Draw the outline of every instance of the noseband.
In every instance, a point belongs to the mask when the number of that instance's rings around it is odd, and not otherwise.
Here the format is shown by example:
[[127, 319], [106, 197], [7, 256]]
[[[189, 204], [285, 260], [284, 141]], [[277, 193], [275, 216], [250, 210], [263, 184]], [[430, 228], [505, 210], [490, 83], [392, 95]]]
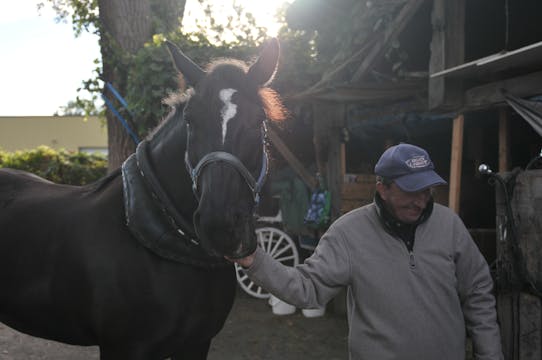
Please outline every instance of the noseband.
[[191, 166], [189, 158], [189, 148], [190, 128], [188, 123], [186, 124], [187, 128], [187, 144], [185, 154], [185, 163], [192, 180], [192, 187], [195, 195], [198, 200], [200, 196], [198, 188], [198, 179], [204, 169], [209, 165], [216, 162], [223, 162], [235, 168], [243, 178], [251, 191], [256, 205], [259, 203], [261, 190], [265, 181], [268, 170], [268, 157], [265, 147], [266, 125], [265, 120], [262, 124], [262, 167], [258, 178], [256, 181], [250, 172], [238, 158], [229, 152], [217, 151], [209, 153], [202, 157], [194, 168]]

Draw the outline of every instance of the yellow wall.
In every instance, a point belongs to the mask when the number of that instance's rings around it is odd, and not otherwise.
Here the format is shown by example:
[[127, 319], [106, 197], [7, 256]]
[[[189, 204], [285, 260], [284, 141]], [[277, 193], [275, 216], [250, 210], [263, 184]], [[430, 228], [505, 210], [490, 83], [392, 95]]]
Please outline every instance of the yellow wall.
[[91, 117], [84, 121], [84, 117], [76, 116], [35, 116], [5, 117], [0, 116], [0, 149], [7, 151], [11, 151], [33, 149], [40, 145], [45, 145], [55, 149], [63, 149], [75, 151], [89, 149], [92, 151], [107, 151], [107, 132], [106, 127], [102, 125], [98, 117]]

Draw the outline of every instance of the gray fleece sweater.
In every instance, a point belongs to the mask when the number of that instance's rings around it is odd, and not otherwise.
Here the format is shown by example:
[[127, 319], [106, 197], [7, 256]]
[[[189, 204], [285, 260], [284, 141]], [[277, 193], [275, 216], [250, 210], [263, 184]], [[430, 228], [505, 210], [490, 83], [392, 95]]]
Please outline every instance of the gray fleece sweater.
[[409, 252], [403, 241], [384, 231], [377, 214], [377, 206], [373, 203], [345, 214], [335, 222], [321, 239], [313, 255], [302, 264], [294, 268], [282, 266], [261, 249], [257, 250], [253, 265], [246, 271], [251, 279], [281, 299], [300, 308], [322, 307], [337, 294], [341, 288], [347, 287], [347, 312], [349, 328], [349, 354], [351, 360], [461, 360], [465, 358], [466, 329], [472, 337], [476, 360], [499, 360], [503, 358], [492, 288], [493, 284], [487, 264], [459, 217], [446, 207], [436, 204], [430, 217], [417, 227], [413, 251]]

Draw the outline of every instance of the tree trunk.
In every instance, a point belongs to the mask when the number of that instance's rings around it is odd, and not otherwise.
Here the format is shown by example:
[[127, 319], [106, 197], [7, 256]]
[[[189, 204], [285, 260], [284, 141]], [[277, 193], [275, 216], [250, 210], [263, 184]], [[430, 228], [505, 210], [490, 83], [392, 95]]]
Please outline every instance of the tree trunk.
[[[103, 66], [102, 81], [111, 83], [118, 91], [122, 95], [126, 94], [126, 80], [130, 65], [129, 56], [135, 55], [139, 49], [143, 47], [144, 43], [151, 40], [154, 32], [153, 23], [153, 17], [160, 23], [160, 16], [167, 16], [162, 25], [158, 26], [161, 30], [170, 30], [179, 24], [185, 4], [185, 0], [98, 0], [99, 13], [101, 26], [100, 44]], [[109, 161], [108, 170], [111, 171], [119, 167], [122, 163], [135, 149], [135, 143], [115, 115], [108, 109], [106, 113], [107, 121]], [[118, 104], [112, 97], [110, 93], [104, 90], [104, 94], [114, 103]], [[174, 22], [175, 18], [177, 22], [175, 26]]]

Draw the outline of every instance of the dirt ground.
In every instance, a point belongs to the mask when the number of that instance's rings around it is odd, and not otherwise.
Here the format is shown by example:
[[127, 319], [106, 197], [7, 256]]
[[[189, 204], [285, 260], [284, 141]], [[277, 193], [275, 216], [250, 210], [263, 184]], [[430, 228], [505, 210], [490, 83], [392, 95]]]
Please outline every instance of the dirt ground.
[[[235, 303], [223, 329], [212, 342], [208, 360], [300, 360], [304, 359], [317, 360], [347, 360], [347, 323], [345, 315], [334, 313], [329, 305], [324, 317], [312, 318], [305, 318], [299, 309], [292, 315], [277, 316], [273, 314], [266, 300], [254, 299], [239, 289]], [[17, 332], [0, 323], [0, 360], [99, 360], [98, 347], [76, 347], [31, 337]]]

